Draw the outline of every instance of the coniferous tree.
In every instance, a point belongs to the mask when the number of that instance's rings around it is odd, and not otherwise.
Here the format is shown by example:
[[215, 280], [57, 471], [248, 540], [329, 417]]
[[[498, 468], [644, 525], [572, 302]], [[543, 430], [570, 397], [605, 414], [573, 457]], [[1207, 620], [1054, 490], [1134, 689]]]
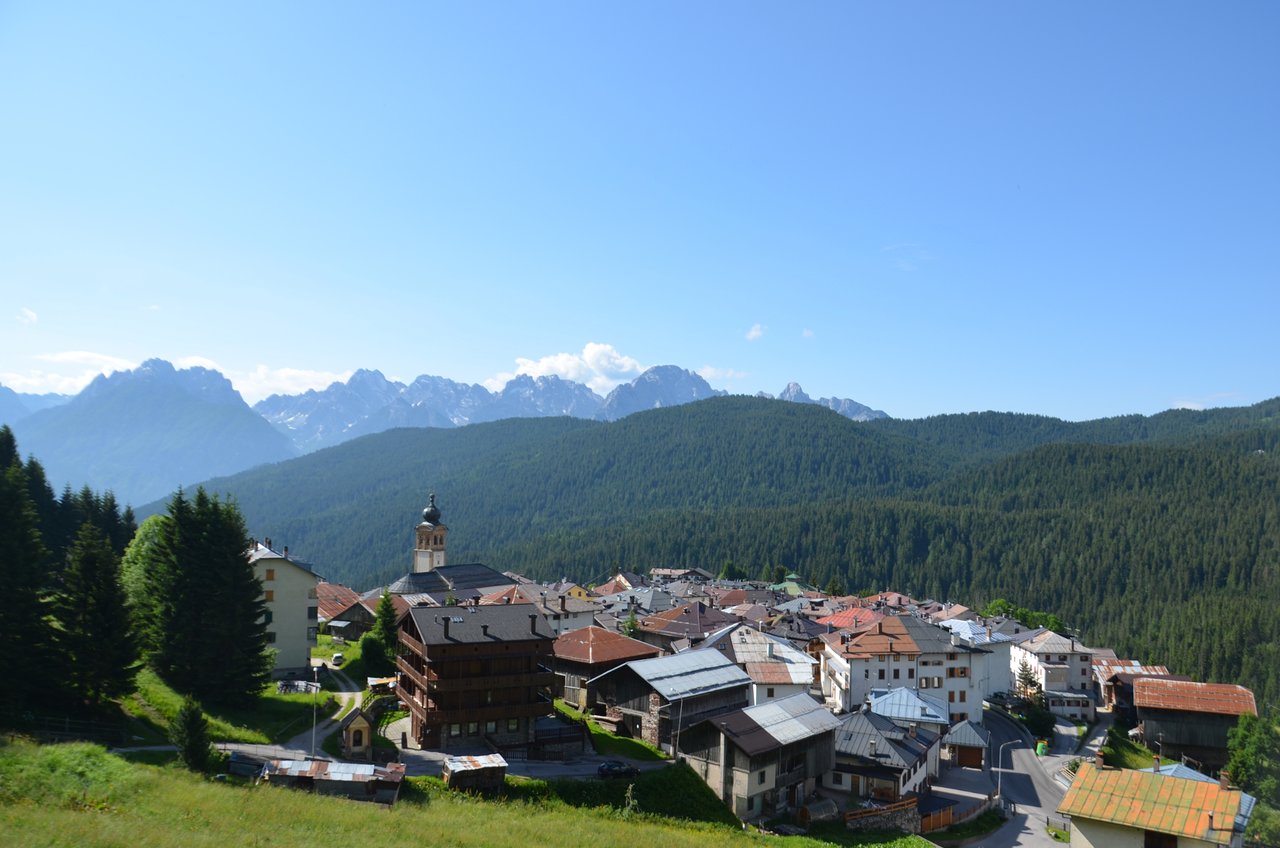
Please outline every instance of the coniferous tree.
[[1228, 749], [1230, 758], [1227, 767], [1232, 781], [1248, 792], [1273, 804], [1280, 804], [1280, 733], [1277, 729], [1275, 716], [1245, 714], [1240, 716], [1236, 725], [1228, 732]]
[[155, 515], [148, 518], [139, 526], [122, 559], [121, 566], [121, 578], [132, 620], [132, 628], [143, 660], [148, 661], [158, 646], [160, 637], [157, 627], [160, 603], [154, 591], [154, 578], [151, 572], [161, 554], [167, 516]]
[[246, 703], [258, 696], [269, 679], [273, 661], [267, 650], [266, 606], [261, 583], [255, 574], [248, 555], [249, 537], [239, 510], [233, 503], [222, 501], [199, 488], [194, 503], [194, 515], [200, 534], [197, 556], [198, 570], [193, 580], [206, 594], [202, 619], [205, 629], [202, 660], [215, 666], [212, 672], [199, 676], [194, 692], [203, 699], [225, 703]]
[[120, 580], [119, 560], [105, 534], [94, 524], [85, 522], [71, 548], [60, 589], [53, 598], [53, 611], [60, 625], [58, 646], [68, 672], [63, 683], [81, 703], [96, 706], [109, 699], [127, 693], [131, 688], [137, 654], [134, 641], [131, 636], [124, 592]]
[[155, 538], [142, 540], [130, 553], [129, 583], [150, 597], [138, 609], [147, 619], [138, 618], [151, 667], [177, 691], [221, 703], [244, 703], [255, 697], [269, 679], [272, 660], [266, 649], [265, 603], [261, 586], [248, 559], [248, 535], [238, 508], [206, 493], [201, 487], [190, 501], [180, 489], [169, 502], [167, 515], [157, 524]]
[[375, 622], [371, 631], [382, 645], [384, 657], [394, 658], [398, 652], [399, 641], [398, 632], [398, 617], [390, 593], [384, 588], [375, 612]]
[[36, 516], [27, 491], [25, 473], [17, 461], [0, 470], [0, 586], [4, 586], [5, 600], [0, 606], [0, 630], [10, 642], [6, 650], [5, 686], [0, 686], [0, 711], [14, 716], [31, 707], [40, 693], [55, 678], [50, 648], [54, 631], [48, 617], [48, 607], [42, 585], [47, 554], [40, 537]]
[[170, 741], [177, 747], [179, 757], [189, 770], [202, 771], [208, 766], [212, 756], [207, 720], [199, 703], [192, 696], [187, 696], [169, 728]]

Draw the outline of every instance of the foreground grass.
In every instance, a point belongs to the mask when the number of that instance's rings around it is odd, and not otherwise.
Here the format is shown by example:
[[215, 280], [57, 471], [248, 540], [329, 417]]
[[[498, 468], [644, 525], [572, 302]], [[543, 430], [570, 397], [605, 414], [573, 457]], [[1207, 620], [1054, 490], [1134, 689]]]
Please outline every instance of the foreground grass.
[[[393, 809], [265, 786], [238, 786], [211, 782], [178, 769], [133, 765], [90, 744], [45, 746], [0, 742], [0, 839], [4, 844], [44, 848], [79, 846], [86, 848], [167, 848], [172, 845], [219, 848], [229, 845], [311, 848], [319, 844], [363, 844], [376, 833], [415, 833], [430, 846], [488, 846], [522, 848], [553, 843], [564, 848], [598, 848], [602, 845], [655, 844], [668, 848], [711, 848], [761, 845], [812, 848], [831, 844], [805, 837], [778, 838], [743, 832], [736, 824], [679, 822], [644, 811], [627, 813], [606, 805], [588, 808], [570, 806], [552, 793], [489, 801], [448, 791], [426, 778], [412, 780]], [[840, 844], [873, 844], [909, 848], [929, 844], [911, 836], [884, 841]]]
[[[313, 705], [313, 696], [309, 694], [276, 695], [273, 685], [266, 688], [254, 704], [240, 709], [212, 708], [207, 712], [211, 739], [218, 741], [270, 744], [285, 741], [310, 725]], [[121, 703], [126, 712], [139, 717], [145, 716], [154, 722], [167, 724], [179, 711], [183, 699], [149, 669], [144, 669], [137, 674], [136, 691]]]
[[[606, 730], [596, 722], [588, 718], [587, 723], [593, 747], [597, 753], [609, 756], [618, 756], [640, 761], [654, 761], [668, 759], [666, 754], [643, 740], [617, 736]], [[556, 711], [574, 721], [581, 721], [584, 715], [558, 698], [554, 703]]]

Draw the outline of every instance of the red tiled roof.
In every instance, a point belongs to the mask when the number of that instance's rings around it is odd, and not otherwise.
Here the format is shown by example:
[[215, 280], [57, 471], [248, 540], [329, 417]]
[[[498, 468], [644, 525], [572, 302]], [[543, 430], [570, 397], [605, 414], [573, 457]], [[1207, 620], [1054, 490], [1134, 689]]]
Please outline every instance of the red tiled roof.
[[1159, 678], [1142, 678], [1134, 681], [1134, 705], [1140, 707], [1233, 715], [1249, 714], [1257, 715], [1255, 698], [1251, 690], [1235, 684], [1219, 684], [1172, 680]]
[[618, 633], [594, 626], [589, 626], [565, 633], [558, 637], [553, 644], [553, 653], [558, 658], [589, 664], [626, 661], [660, 655], [660, 649]]
[[[1224, 845], [1231, 843], [1234, 822], [1241, 805], [1241, 791], [1225, 790], [1217, 784], [1128, 769], [1105, 768], [1100, 770], [1091, 763], [1083, 763], [1057, 811], [1077, 819], [1087, 819], [1182, 836]], [[1210, 828], [1210, 813], [1214, 824]]]
[[320, 582], [316, 587], [318, 612], [320, 619], [327, 621], [332, 619], [361, 599], [359, 593], [343, 585], [324, 582]]
[[818, 624], [825, 625], [829, 624], [834, 628], [839, 630], [850, 629], [863, 629], [886, 617], [884, 613], [866, 608], [854, 607], [816, 620]]

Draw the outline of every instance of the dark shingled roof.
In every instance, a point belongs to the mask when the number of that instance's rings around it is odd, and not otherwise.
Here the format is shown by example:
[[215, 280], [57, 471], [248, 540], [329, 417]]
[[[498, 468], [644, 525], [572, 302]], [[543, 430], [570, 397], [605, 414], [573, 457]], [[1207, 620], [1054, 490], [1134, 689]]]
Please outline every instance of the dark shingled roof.
[[[557, 637], [542, 615], [532, 611], [530, 605], [498, 605], [491, 606], [415, 607], [408, 611], [424, 645], [434, 645], [541, 640], [553, 640]], [[448, 626], [448, 637], [445, 636], [446, 621]]]
[[391, 593], [404, 595], [421, 594], [456, 593], [480, 589], [494, 589], [515, 584], [513, 580], [485, 565], [476, 563], [441, 566], [431, 571], [406, 573], [387, 588]]

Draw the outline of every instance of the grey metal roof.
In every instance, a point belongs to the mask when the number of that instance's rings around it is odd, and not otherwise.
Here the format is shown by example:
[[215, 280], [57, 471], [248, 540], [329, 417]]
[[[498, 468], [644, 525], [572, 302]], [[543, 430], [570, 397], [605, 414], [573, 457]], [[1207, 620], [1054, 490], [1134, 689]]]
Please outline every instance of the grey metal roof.
[[745, 708], [742, 713], [754, 721], [781, 745], [833, 730], [840, 726], [840, 721], [821, 703], [803, 692], [787, 697]]
[[739, 748], [751, 757], [836, 730], [841, 722], [827, 710], [825, 706], [807, 694], [799, 693], [788, 697], [745, 708], [708, 719], [704, 723], [712, 724]]
[[870, 700], [870, 711], [896, 721], [921, 722], [950, 725], [947, 705], [941, 700], [904, 687], [885, 690], [873, 690]]
[[622, 668], [629, 668], [670, 702], [723, 689], [750, 686], [751, 678], [737, 666], [718, 652], [687, 651], [679, 654], [640, 660], [634, 660], [595, 678], [597, 680]]
[[946, 733], [945, 740], [948, 744], [969, 747], [980, 747], [985, 748], [989, 747], [990, 733], [984, 728], [970, 720], [965, 720], [950, 728]]
[[913, 736], [888, 718], [866, 711], [845, 715], [835, 735], [835, 749], [838, 754], [868, 760], [883, 766], [906, 768], [926, 756], [929, 749], [938, 738], [936, 734], [918, 727]]
[[431, 571], [421, 572], [409, 572], [388, 586], [388, 592], [401, 595], [429, 593], [433, 594], [471, 590], [497, 590], [514, 584], [513, 580], [483, 564], [474, 563], [442, 566]]

